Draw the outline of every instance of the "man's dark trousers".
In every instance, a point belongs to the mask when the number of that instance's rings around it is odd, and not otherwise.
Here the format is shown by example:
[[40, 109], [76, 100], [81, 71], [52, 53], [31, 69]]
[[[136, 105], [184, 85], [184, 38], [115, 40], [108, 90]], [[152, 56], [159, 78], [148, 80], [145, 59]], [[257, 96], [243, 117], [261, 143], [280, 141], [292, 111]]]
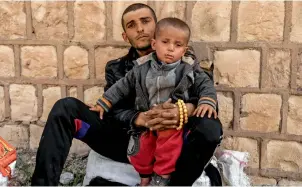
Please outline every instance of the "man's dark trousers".
[[[88, 106], [76, 99], [68, 97], [60, 100], [56, 102], [49, 115], [40, 142], [37, 154], [35, 170], [32, 179], [32, 185], [50, 185], [54, 186], [58, 185], [61, 172], [69, 152], [73, 138], [80, 139], [98, 153], [104, 156], [119, 162], [129, 163], [127, 156], [127, 151], [129, 136], [127, 133], [128, 129], [113, 121], [108, 119], [101, 120], [98, 113], [90, 111]], [[182, 152], [176, 164], [176, 171], [172, 174], [171, 185], [184, 186], [189, 186], [193, 184], [195, 180], [199, 177], [212, 156], [216, 148], [220, 143], [222, 135], [222, 127], [219, 119], [209, 118], [205, 117], [203, 118], [191, 117], [185, 127], [186, 134], [188, 134], [185, 138]]]

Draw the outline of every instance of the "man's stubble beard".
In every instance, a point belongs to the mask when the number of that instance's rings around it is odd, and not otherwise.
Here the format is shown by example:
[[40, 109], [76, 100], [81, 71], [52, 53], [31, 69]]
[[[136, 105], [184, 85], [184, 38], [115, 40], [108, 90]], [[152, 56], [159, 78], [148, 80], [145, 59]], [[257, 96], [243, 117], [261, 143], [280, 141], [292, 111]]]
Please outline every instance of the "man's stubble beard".
[[143, 47], [136, 48], [136, 50], [141, 51], [146, 51], [150, 49], [151, 49], [151, 44], [147, 45]]
[[138, 51], [146, 51], [151, 49], [151, 40], [148, 45], [147, 43], [145, 46], [140, 47], [136, 46], [134, 42], [132, 41], [130, 41], [131, 46], [132, 46]]

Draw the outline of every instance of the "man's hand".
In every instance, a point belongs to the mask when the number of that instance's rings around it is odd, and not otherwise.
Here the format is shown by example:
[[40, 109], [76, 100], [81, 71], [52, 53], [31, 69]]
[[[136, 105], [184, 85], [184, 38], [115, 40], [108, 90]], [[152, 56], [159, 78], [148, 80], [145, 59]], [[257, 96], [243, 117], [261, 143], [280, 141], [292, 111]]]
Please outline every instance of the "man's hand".
[[[177, 128], [179, 123], [179, 110], [176, 104], [172, 103], [172, 102], [171, 98], [165, 102], [161, 104], [153, 106], [149, 111], [140, 113], [136, 119], [135, 122], [136, 126], [144, 126], [148, 128], [150, 128], [150, 130], [162, 130], [166, 129]], [[194, 104], [186, 103], [186, 105], [188, 113], [188, 117], [192, 116], [195, 109], [195, 108]]]
[[100, 114], [100, 119], [103, 119], [104, 110], [101, 106], [96, 104], [97, 105], [93, 105], [89, 104], [88, 106], [90, 107], [89, 110], [97, 112], [101, 113]]
[[200, 104], [194, 112], [193, 115], [196, 115], [198, 117], [205, 117], [203, 116], [207, 113], [205, 112], [208, 112], [208, 118], [212, 118], [211, 117], [213, 113], [215, 119], [217, 118], [217, 114], [216, 110], [213, 110], [215, 109], [211, 106], [207, 104], [201, 104], [201, 106]]

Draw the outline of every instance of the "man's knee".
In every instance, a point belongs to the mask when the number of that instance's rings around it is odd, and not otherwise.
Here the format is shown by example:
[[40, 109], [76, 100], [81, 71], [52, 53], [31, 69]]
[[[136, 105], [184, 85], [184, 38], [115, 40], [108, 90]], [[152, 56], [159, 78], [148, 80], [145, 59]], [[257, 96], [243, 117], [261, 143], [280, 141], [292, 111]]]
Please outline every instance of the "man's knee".
[[81, 101], [77, 99], [72, 97], [66, 97], [61, 99], [60, 99], [55, 102], [57, 103], [55, 103], [53, 108], [59, 108], [57, 107], [61, 108], [65, 107], [70, 109], [75, 108], [77, 108], [75, 107], [79, 104], [77, 103]]
[[199, 134], [197, 135], [203, 138], [202, 139], [209, 143], [219, 144], [221, 141], [223, 133], [222, 130], [222, 125], [219, 119], [218, 118], [214, 119], [212, 116], [212, 118], [204, 117], [202, 118], [196, 117], [195, 116], [193, 120], [192, 118], [195, 128], [195, 133]]
[[81, 102], [81, 101], [75, 98], [71, 97], [64, 97], [66, 98], [59, 99], [54, 105], [51, 111], [51, 114], [57, 116], [57, 115], [59, 116], [63, 115], [67, 113], [69, 113], [75, 110], [79, 107], [79, 102]]

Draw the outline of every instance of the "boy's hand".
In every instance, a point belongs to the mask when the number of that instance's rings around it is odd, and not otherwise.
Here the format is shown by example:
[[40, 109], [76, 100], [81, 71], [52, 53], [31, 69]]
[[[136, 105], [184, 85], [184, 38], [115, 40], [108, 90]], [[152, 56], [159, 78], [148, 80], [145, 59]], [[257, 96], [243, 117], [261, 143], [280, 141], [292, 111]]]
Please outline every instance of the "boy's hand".
[[104, 110], [100, 105], [96, 104], [97, 105], [87, 105], [91, 108], [88, 109], [92, 111], [99, 112], [100, 114], [100, 119], [103, 119]]
[[211, 117], [213, 113], [215, 119], [217, 118], [217, 114], [216, 110], [213, 110], [215, 109], [211, 106], [207, 104], [202, 104], [198, 106], [194, 112], [193, 115], [196, 115], [197, 117], [201, 116], [199, 117], [205, 117], [203, 116], [207, 113], [205, 112], [208, 112], [208, 118], [212, 118]]

